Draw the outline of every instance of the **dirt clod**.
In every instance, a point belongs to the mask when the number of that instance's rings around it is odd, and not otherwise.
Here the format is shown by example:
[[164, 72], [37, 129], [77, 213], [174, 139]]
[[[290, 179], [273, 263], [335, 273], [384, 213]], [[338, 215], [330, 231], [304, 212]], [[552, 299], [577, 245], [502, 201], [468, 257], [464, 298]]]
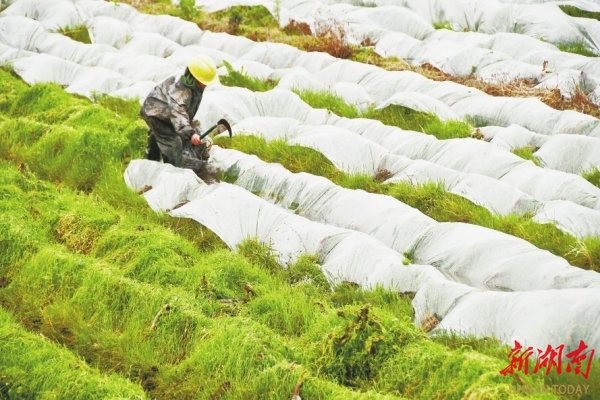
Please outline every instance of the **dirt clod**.
[[477, 140], [481, 140], [484, 139], [484, 136], [480, 129], [481, 128], [476, 128], [474, 132], [471, 135], [471, 137], [477, 139]]
[[255, 296], [256, 296], [256, 294], [253, 288], [249, 283], [245, 283], [244, 288], [244, 294], [249, 297], [250, 295]]
[[422, 329], [426, 332], [428, 332], [434, 329], [440, 322], [440, 321], [439, 317], [435, 314], [429, 314], [422, 320], [421, 325]]
[[159, 385], [155, 377], [158, 372], [158, 367], [152, 366], [151, 368], [142, 372], [141, 378], [142, 382], [141, 383], [144, 390], [148, 392], [154, 390]]
[[0, 289], [3, 288], [7, 287], [10, 283], [10, 281], [5, 277], [0, 277]]
[[231, 386], [231, 382], [230, 381], [226, 381], [220, 385], [210, 397], [211, 400], [217, 400], [221, 398], [226, 392], [230, 390]]
[[152, 189], [152, 186], [147, 185], [143, 186], [140, 190], [139, 189], [137, 193], [141, 195], [142, 194]]
[[184, 200], [173, 207], [173, 210], [177, 209], [183, 206], [188, 203], [189, 203], [189, 200]]
[[373, 179], [378, 182], [382, 182], [390, 178], [392, 175], [390, 171], [386, 169], [382, 169], [377, 172]]
[[292, 19], [287, 26], [284, 27], [283, 30], [286, 33], [290, 35], [312, 35], [312, 32], [310, 26], [306, 23], [296, 21]]

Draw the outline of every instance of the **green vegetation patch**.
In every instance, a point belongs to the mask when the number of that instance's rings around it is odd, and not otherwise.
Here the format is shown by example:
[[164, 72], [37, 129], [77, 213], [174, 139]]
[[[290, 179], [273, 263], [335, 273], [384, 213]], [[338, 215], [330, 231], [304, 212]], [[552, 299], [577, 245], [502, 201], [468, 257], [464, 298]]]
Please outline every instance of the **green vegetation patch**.
[[220, 77], [220, 81], [223, 85], [228, 86], [243, 87], [256, 92], [265, 92], [273, 89], [277, 86], [278, 82], [269, 80], [265, 81], [255, 78], [249, 76], [245, 73], [234, 70], [232, 66], [226, 61], [222, 62], [228, 71], [228, 76]]
[[73, 40], [81, 42], [87, 44], [92, 44], [88, 29], [85, 25], [78, 25], [76, 26], [69, 26], [58, 28], [57, 32], [66, 36]]
[[539, 149], [534, 146], [526, 146], [521, 148], [515, 149], [512, 150], [512, 153], [526, 160], [532, 161], [535, 165], [540, 166], [541, 166], [541, 162], [539, 158], [534, 155], [534, 153]]
[[368, 382], [374, 379], [386, 361], [395, 355], [403, 344], [415, 339], [410, 320], [401, 321], [397, 319], [385, 327], [380, 319], [374, 314], [371, 306], [367, 304], [362, 307], [345, 307], [338, 315], [345, 320], [344, 325], [337, 328], [324, 341], [321, 356], [317, 361], [325, 373], [330, 375], [343, 384], [355, 387], [360, 387], [362, 382]]
[[453, 30], [451, 22], [447, 21], [434, 21], [432, 24], [433, 28], [437, 30], [442, 29], [450, 30], [452, 31]]
[[377, 7], [377, 4], [373, 2], [366, 1], [360, 0], [352, 0], [351, 3], [352, 5], [360, 7]]
[[[469, 137], [473, 129], [469, 123], [461, 121], [442, 121], [434, 114], [417, 111], [397, 105], [391, 105], [383, 109], [378, 109], [371, 107], [364, 111], [360, 111], [354, 106], [347, 103], [340, 97], [330, 91], [318, 92], [306, 90], [307, 91], [295, 91], [303, 101], [312, 107], [326, 109], [341, 117], [352, 118], [367, 118], [379, 121], [387, 125], [394, 126], [407, 130], [422, 132], [433, 135], [439, 139], [445, 139]], [[229, 75], [221, 80], [224, 85], [242, 87], [255, 91], [265, 91], [273, 89], [278, 82], [265, 82], [233, 70], [230, 65], [226, 65]]]
[[598, 57], [599, 55], [597, 52], [590, 48], [585, 44], [583, 40], [578, 40], [578, 41], [558, 43], [555, 44], [559, 50], [566, 52], [582, 55], [588, 57]]
[[325, 109], [339, 116], [350, 118], [359, 118], [362, 114], [356, 107], [344, 101], [341, 97], [330, 91], [305, 91], [295, 90], [294, 92], [307, 104], [316, 109]]
[[439, 139], [461, 138], [470, 136], [472, 128], [468, 123], [460, 121], [442, 121], [434, 114], [417, 111], [404, 107], [396, 105], [391, 105], [382, 109], [378, 109], [371, 107], [366, 110], [361, 112], [354, 106], [347, 103], [340, 97], [330, 92], [296, 91], [302, 100], [314, 108], [324, 108], [329, 110], [339, 116], [349, 118], [366, 118], [380, 121], [386, 125], [399, 127], [401, 129], [421, 132], [433, 135]]
[[180, 17], [186, 20], [195, 21], [201, 20], [203, 15], [200, 8], [196, 6], [195, 0], [180, 0], [178, 9]]
[[[255, 154], [264, 161], [269, 162], [281, 162], [284, 167], [292, 172], [306, 172], [315, 175], [330, 177], [337, 174], [344, 174], [336, 168], [321, 152], [298, 145], [289, 145], [282, 139], [268, 142], [261, 138], [251, 135], [239, 135], [232, 139], [219, 137], [215, 139], [215, 143], [223, 147], [236, 149], [248, 154]], [[229, 181], [234, 183], [237, 177], [233, 177]]]
[[600, 20], [600, 12], [585, 11], [574, 6], [566, 5], [559, 5], [558, 7], [565, 13], [570, 16], [575, 17], [587, 18]]
[[16, 323], [6, 311], [0, 308], [0, 367], [0, 398], [14, 399], [53, 398], [85, 399], [94, 398], [110, 398], [145, 399], [146, 395], [140, 387], [115, 374], [106, 375], [91, 367], [82, 359], [75, 356], [68, 350], [50, 341], [42, 336], [29, 332]]
[[600, 170], [596, 167], [595, 167], [590, 170], [582, 173], [582, 177], [594, 185], [600, 188]]
[[362, 117], [378, 120], [387, 125], [396, 126], [402, 129], [426, 133], [432, 135], [441, 140], [456, 138], [462, 138], [469, 137], [473, 129], [467, 122], [451, 120], [449, 121], [442, 121], [434, 114], [417, 111], [404, 107], [396, 105], [391, 105], [386, 108], [365, 113]]
[[[44, 179], [61, 182], [74, 186], [78, 189], [89, 193], [109, 170], [136, 155], [141, 154], [147, 128], [142, 120], [133, 118], [134, 101], [117, 103], [114, 100], [108, 109], [85, 99], [78, 99], [68, 94], [56, 84], [43, 84], [26, 87], [16, 83], [7, 85], [9, 99], [13, 98], [12, 106], [4, 105], [9, 118], [0, 123], [0, 129], [8, 134], [0, 137], [0, 153], [4, 158], [19, 162], [27, 162], [29, 168]], [[4, 71], [0, 71], [1, 80], [17, 81]]]
[[233, 6], [226, 10], [213, 13], [216, 19], [229, 21], [228, 22], [231, 32], [231, 34], [244, 36], [254, 29], [259, 28], [276, 29], [280, 26], [273, 16], [264, 6], [260, 5], [261, 6]]

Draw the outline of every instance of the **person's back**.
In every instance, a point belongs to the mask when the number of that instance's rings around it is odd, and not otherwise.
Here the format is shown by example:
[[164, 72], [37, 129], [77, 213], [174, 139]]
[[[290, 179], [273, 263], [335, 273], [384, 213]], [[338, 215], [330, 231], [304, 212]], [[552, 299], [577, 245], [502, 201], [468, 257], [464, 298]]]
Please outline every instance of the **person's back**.
[[187, 139], [187, 127], [191, 128], [192, 120], [198, 109], [203, 95], [203, 90], [193, 83], [191, 87], [186, 86], [182, 80], [185, 75], [179, 76], [172, 76], [167, 78], [152, 91], [146, 99], [142, 108], [147, 116], [154, 116], [166, 122], [171, 122], [177, 133]]

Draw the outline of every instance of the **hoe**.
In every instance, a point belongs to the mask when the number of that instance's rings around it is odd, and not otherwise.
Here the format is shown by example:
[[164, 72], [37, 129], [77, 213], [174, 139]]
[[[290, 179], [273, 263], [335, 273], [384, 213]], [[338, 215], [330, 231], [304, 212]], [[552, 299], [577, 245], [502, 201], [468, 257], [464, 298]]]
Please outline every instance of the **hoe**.
[[221, 126], [225, 127], [229, 134], [230, 139], [232, 136], [232, 130], [230, 125], [227, 120], [223, 119], [220, 119], [216, 124], [212, 126], [201, 135], [200, 138], [203, 139], [209, 135], [213, 130], [219, 126]]

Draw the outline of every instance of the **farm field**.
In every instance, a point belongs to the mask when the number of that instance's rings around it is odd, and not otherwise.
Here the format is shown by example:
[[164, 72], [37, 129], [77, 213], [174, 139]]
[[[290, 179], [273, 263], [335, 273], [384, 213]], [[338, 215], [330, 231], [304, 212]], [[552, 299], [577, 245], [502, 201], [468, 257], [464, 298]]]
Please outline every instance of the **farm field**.
[[[356, 2], [230, 1], [128, 1], [2, 1], [0, 23], [0, 399], [74, 398], [173, 399], [314, 399], [437, 399], [600, 398], [600, 370], [596, 361], [585, 374], [557, 367], [537, 371], [505, 373], [515, 341], [535, 349], [564, 345], [564, 355], [584, 344], [600, 350], [600, 144], [599, 99], [600, 8], [589, 1], [567, 1], [559, 3], [395, 1]], [[140, 101], [165, 77], [179, 73], [198, 52], [210, 55], [219, 67], [220, 84], [207, 88], [197, 118], [206, 128], [225, 116], [233, 125], [234, 137], [217, 136], [210, 157], [220, 182], [208, 185], [190, 171], [143, 159], [147, 127], [139, 115]], [[573, 388], [573, 393], [537, 392], [532, 388]]]

